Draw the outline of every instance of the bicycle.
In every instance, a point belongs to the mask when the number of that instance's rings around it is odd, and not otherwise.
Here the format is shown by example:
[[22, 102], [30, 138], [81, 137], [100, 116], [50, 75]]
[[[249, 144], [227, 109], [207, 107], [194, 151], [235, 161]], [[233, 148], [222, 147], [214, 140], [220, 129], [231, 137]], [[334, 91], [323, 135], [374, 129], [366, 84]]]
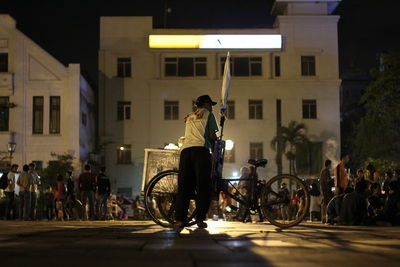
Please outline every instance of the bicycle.
[[[255, 170], [249, 178], [226, 179], [222, 177], [222, 171], [225, 142], [221, 139], [217, 139], [214, 151], [212, 180], [213, 178], [213, 193], [215, 200], [221, 191], [242, 205], [251, 214], [258, 214], [262, 222], [265, 218], [272, 224], [281, 228], [286, 228], [294, 226], [300, 223], [307, 215], [310, 202], [310, 197], [307, 188], [298, 177], [287, 174], [278, 175], [270, 179], [265, 183], [256, 179], [257, 168], [267, 166], [267, 160], [263, 159], [257, 160], [251, 159], [247, 162], [253, 166]], [[178, 176], [179, 172], [176, 170], [168, 170], [160, 173], [150, 180], [145, 189], [145, 206], [146, 210], [155, 223], [168, 228], [174, 221], [174, 214], [176, 197], [178, 192]], [[186, 225], [190, 226], [196, 223], [194, 219], [196, 214], [195, 206], [195, 202], [191, 201]], [[235, 182], [248, 182], [250, 190], [249, 195], [244, 195], [237, 188]], [[297, 210], [290, 210], [291, 206], [290, 191], [295, 190], [298, 201]], [[233, 188], [235, 192], [230, 192], [229, 187]]]

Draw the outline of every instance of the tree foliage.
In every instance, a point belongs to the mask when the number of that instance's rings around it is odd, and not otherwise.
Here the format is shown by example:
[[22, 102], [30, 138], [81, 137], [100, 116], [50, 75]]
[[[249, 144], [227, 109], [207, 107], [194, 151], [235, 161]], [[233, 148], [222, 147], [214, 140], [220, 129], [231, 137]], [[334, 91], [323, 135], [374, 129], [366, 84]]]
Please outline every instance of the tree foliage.
[[46, 188], [46, 187], [50, 186], [55, 187], [57, 181], [56, 181], [58, 174], [62, 175], [64, 178], [64, 174], [68, 171], [73, 171], [73, 163], [74, 157], [68, 154], [58, 154], [52, 153], [51, 156], [55, 159], [49, 161], [46, 168], [43, 169], [41, 181], [42, 187]]
[[400, 55], [388, 54], [381, 55], [382, 63], [381, 69], [371, 71], [373, 79], [362, 98], [361, 102], [365, 108], [366, 114], [360, 121], [356, 127], [356, 132], [354, 142], [354, 157], [360, 162], [365, 162], [369, 157], [392, 161], [397, 160], [400, 153], [400, 59]]
[[289, 121], [288, 127], [282, 126], [280, 130], [280, 135], [275, 136], [270, 143], [272, 149], [278, 153], [285, 154], [285, 155], [289, 162], [289, 174], [296, 174], [295, 162], [296, 158], [296, 146], [301, 144], [305, 144], [309, 142], [309, 140], [306, 134], [307, 128], [304, 123], [299, 123], [295, 121]]

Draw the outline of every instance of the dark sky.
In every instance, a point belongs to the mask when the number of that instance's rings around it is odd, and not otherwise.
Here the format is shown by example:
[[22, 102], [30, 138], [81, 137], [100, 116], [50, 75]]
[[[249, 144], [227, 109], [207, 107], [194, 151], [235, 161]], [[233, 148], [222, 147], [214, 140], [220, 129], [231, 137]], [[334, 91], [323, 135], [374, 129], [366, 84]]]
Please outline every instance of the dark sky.
[[[105, 2], [77, 1], [73, 0], [67, 1], [36, 1], [4, 0], [0, 6], [0, 13], [8, 13], [16, 19], [18, 28], [56, 58], [65, 64], [70, 63], [81, 63], [82, 70], [88, 73], [91, 79], [96, 81], [99, 31], [99, 16], [153, 16], [154, 27], [163, 27], [163, 12], [165, 5], [165, 0], [121, 1], [117, 0]], [[400, 44], [399, 36], [400, 21], [398, 13], [400, 5], [396, 0], [343, 0], [338, 12], [342, 16], [339, 26], [340, 57], [341, 73], [351, 68], [367, 70], [375, 64], [376, 52], [399, 50]], [[172, 28], [239, 28], [270, 27], [274, 19], [268, 14], [272, 4], [272, 0], [240, 0], [188, 1], [168, 0], [168, 7], [172, 8], [172, 13], [168, 14], [167, 27]]]

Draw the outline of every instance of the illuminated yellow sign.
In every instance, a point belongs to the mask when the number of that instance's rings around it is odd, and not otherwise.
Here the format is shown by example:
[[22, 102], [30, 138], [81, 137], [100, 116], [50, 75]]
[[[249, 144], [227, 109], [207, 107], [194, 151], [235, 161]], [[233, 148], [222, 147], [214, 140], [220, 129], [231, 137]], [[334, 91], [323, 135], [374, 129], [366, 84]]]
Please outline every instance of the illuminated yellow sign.
[[259, 34], [237, 35], [229, 35], [224, 35], [149, 35], [149, 47], [159, 49], [174, 49], [178, 48], [183, 49], [282, 49], [282, 36], [277, 34], [263, 35]]

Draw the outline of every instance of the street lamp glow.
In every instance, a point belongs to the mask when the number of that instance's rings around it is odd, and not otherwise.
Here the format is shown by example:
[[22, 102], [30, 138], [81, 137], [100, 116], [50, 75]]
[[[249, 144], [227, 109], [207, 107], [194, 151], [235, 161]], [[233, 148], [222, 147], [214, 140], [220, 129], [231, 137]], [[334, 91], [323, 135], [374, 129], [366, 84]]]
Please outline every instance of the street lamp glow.
[[229, 150], [228, 151], [233, 149], [234, 145], [234, 142], [233, 141], [228, 139], [227, 141], [226, 139], [225, 146], [225, 150]]
[[125, 148], [122, 146], [118, 148], [120, 149], [118, 150], [124, 151]]

